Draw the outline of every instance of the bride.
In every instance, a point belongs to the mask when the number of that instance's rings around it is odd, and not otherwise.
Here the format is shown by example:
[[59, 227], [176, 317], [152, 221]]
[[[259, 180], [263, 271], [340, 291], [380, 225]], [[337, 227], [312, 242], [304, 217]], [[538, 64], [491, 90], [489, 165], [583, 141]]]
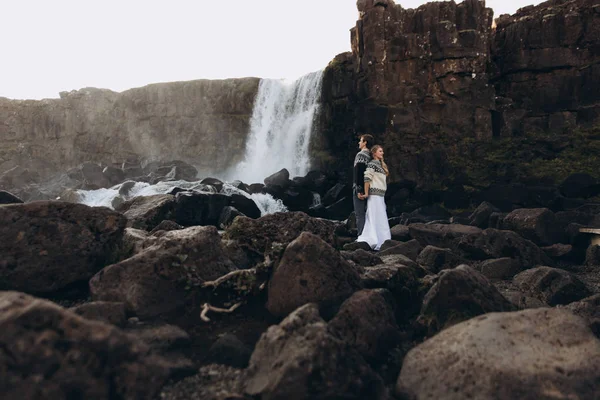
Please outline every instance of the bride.
[[386, 179], [389, 174], [388, 168], [383, 159], [384, 151], [380, 145], [376, 145], [371, 148], [373, 159], [368, 163], [364, 176], [365, 183], [364, 188], [364, 194], [358, 196], [362, 199], [367, 199], [367, 208], [365, 220], [365, 225], [362, 234], [357, 238], [356, 242], [367, 242], [373, 250], [379, 250], [383, 243], [391, 238], [391, 234], [389, 226], [384, 197], [387, 188]]

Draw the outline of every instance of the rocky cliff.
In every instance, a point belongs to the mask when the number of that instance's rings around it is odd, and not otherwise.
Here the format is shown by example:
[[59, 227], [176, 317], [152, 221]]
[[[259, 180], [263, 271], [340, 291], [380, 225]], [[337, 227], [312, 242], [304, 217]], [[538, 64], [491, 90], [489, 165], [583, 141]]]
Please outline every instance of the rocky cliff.
[[[428, 3], [416, 9], [405, 9], [390, 0], [358, 0], [359, 19], [351, 32], [352, 52], [337, 55], [326, 69], [324, 83], [323, 137], [316, 145], [317, 164], [341, 170], [350, 163], [355, 151], [358, 133], [372, 133], [386, 148], [393, 182], [408, 179], [423, 185], [436, 185], [457, 172], [456, 157], [477, 157], [465, 152], [464, 143], [490, 143], [495, 138], [566, 132], [576, 126], [592, 126], [600, 121], [598, 85], [599, 74], [600, 6], [593, 0], [556, 0], [521, 9], [513, 16], [503, 15], [492, 25], [492, 12], [483, 1], [467, 0], [459, 4], [452, 2]], [[335, 154], [348, 154], [345, 159], [323, 156], [335, 150]]]
[[18, 101], [0, 97], [0, 172], [17, 165], [44, 173], [62, 171], [86, 161], [120, 164], [124, 162], [144, 159], [165, 160], [179, 159], [196, 165], [200, 170], [215, 171], [228, 166], [242, 156], [254, 99], [258, 89], [259, 78], [205, 80], [154, 84], [120, 93], [92, 88], [60, 93], [60, 99], [48, 99], [40, 101]]

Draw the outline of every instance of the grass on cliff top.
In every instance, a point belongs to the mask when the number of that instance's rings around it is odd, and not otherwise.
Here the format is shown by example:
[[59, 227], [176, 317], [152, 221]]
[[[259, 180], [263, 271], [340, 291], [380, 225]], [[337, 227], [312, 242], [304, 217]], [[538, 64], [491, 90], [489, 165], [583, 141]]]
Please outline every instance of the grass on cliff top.
[[455, 175], [459, 173], [464, 174], [474, 186], [485, 187], [492, 183], [501, 181], [510, 182], [528, 182], [537, 181], [549, 184], [559, 184], [572, 173], [586, 173], [600, 179], [600, 126], [589, 129], [577, 129], [565, 134], [553, 135], [547, 135], [538, 134], [521, 137], [495, 139], [487, 143], [483, 143], [470, 139], [466, 139], [450, 145], [456, 151], [449, 151], [449, 160]]

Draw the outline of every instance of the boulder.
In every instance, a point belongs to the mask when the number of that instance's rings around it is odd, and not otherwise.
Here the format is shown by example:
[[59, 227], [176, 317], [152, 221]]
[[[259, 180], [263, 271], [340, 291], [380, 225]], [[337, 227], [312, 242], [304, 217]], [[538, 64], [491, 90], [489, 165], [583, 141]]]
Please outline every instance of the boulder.
[[260, 338], [252, 354], [247, 372], [247, 377], [245, 390], [246, 394], [254, 398], [299, 400], [308, 399], [322, 400], [335, 398], [354, 399], [385, 399], [387, 394], [381, 379], [368, 365], [362, 357], [348, 344], [331, 334], [324, 320], [320, 317], [317, 306], [313, 304], [308, 304], [293, 312], [278, 325], [271, 326]]
[[553, 212], [546, 208], [541, 208], [531, 209], [521, 208], [511, 212], [504, 218], [502, 223], [503, 229], [514, 231], [523, 237], [532, 241], [538, 245], [545, 246], [560, 242], [563, 238], [564, 234], [563, 228], [559, 225]]
[[514, 277], [514, 283], [525, 293], [542, 301], [550, 306], [554, 306], [560, 304], [568, 304], [575, 301], [580, 300], [591, 294], [584, 284], [579, 278], [565, 270], [543, 266], [524, 271]]
[[150, 231], [150, 234], [153, 235], [160, 231], [166, 231], [179, 230], [184, 228], [183, 226], [171, 220], [163, 220], [155, 227]]
[[115, 210], [122, 213], [128, 218], [127, 226], [150, 231], [155, 228], [158, 224], [164, 220], [172, 219], [172, 215], [175, 207], [175, 196], [167, 194], [160, 194], [148, 196], [138, 196], [119, 205]]
[[515, 399], [532, 400], [557, 398], [594, 399], [600, 390], [600, 341], [595, 337], [582, 319], [565, 310], [555, 309], [533, 309], [517, 312], [490, 313], [461, 323], [447, 329], [409, 351], [404, 360], [396, 386], [396, 393], [400, 398], [423, 399], [427, 398], [455, 400], [468, 398], [479, 399]]
[[230, 195], [230, 200], [229, 205], [235, 208], [245, 215], [251, 218], [257, 218], [261, 217], [261, 211], [255, 202], [250, 198], [243, 195], [234, 193]]
[[234, 334], [226, 333], [215, 341], [208, 350], [207, 361], [211, 363], [226, 365], [238, 368], [247, 368], [252, 352], [252, 350], [242, 342]]
[[125, 303], [128, 311], [142, 318], [146, 318], [170, 312], [185, 303], [190, 289], [206, 281], [216, 279], [234, 270], [235, 266], [226, 256], [222, 248], [219, 235], [215, 227], [191, 227], [185, 229], [166, 232], [153, 244], [132, 257], [107, 267], [95, 275], [90, 281], [90, 289], [93, 300], [116, 301]]
[[447, 328], [455, 324], [482, 314], [499, 311], [511, 311], [516, 308], [481, 274], [469, 266], [462, 265], [453, 269], [441, 271], [434, 284], [425, 295], [419, 318], [419, 322], [427, 329], [428, 333], [432, 334]]
[[5, 205], [0, 207], [0, 289], [17, 290], [30, 293], [55, 293], [71, 285], [85, 282], [105, 266], [120, 259], [121, 244], [126, 220], [121, 214], [104, 207], [89, 207], [85, 205], [54, 201], [41, 201], [23, 204]]
[[469, 218], [469, 224], [480, 228], [485, 229], [489, 227], [489, 220], [492, 213], [496, 212], [500, 212], [500, 210], [490, 203], [485, 201], [484, 200], [473, 212]]
[[419, 273], [415, 267], [407, 266], [399, 264], [391, 264], [382, 266], [366, 267], [361, 276], [362, 286], [369, 289], [380, 288], [387, 289], [392, 295], [394, 299], [396, 318], [399, 323], [406, 323], [411, 318], [418, 314], [422, 299], [420, 291]]
[[274, 185], [279, 186], [285, 190], [289, 184], [289, 180], [290, 176], [289, 171], [284, 168], [279, 171], [265, 178], [264, 181], [265, 186], [270, 186]]
[[286, 245], [296, 238], [303, 232], [309, 232], [315, 234], [330, 245], [336, 246], [337, 240], [334, 233], [336, 225], [333, 222], [311, 217], [302, 212], [290, 212], [288, 213], [278, 213], [266, 215], [258, 219], [254, 219], [243, 217], [236, 218], [230, 226], [225, 230], [224, 238], [238, 241], [239, 245], [253, 255], [262, 257], [263, 254], [270, 249], [272, 244], [276, 242]]
[[344, 259], [352, 261], [357, 265], [364, 266], [372, 266], [384, 263], [381, 258], [369, 251], [362, 249], [358, 249], [353, 251], [344, 251], [340, 252], [340, 253]]
[[0, 381], [0, 391], [5, 399], [68, 399], [72, 398], [89, 399], [130, 398], [135, 399], [154, 398], [162, 386], [174, 372], [170, 361], [152, 352], [149, 347], [112, 325], [85, 319], [50, 302], [15, 292], [0, 292], [1, 315], [0, 348], [11, 350], [0, 352], [0, 368], [3, 372]]
[[339, 311], [328, 324], [329, 331], [336, 336], [353, 347], [368, 361], [373, 361], [386, 356], [399, 340], [399, 329], [395, 318], [394, 301], [391, 292], [385, 289], [367, 289], [356, 292], [342, 304]]
[[583, 318], [587, 323], [597, 337], [600, 338], [600, 294], [596, 294], [575, 302], [568, 304], [565, 308], [575, 314]]
[[391, 238], [394, 240], [404, 242], [411, 240], [413, 238], [410, 236], [409, 227], [401, 224], [397, 224], [390, 229], [391, 233]]
[[453, 253], [451, 249], [437, 247], [428, 245], [420, 252], [416, 260], [416, 262], [424, 267], [433, 273], [437, 273], [443, 269], [450, 269], [466, 262], [461, 257]]
[[456, 240], [469, 235], [477, 235], [481, 233], [481, 229], [473, 226], [454, 224], [433, 224], [414, 223], [409, 225], [409, 231], [411, 236], [423, 246], [431, 245], [444, 248], [451, 248]]
[[465, 257], [478, 260], [483, 260], [493, 258], [498, 258], [509, 257], [517, 259], [525, 269], [538, 265], [554, 265], [554, 263], [537, 245], [514, 232], [488, 228], [478, 234], [473, 234], [461, 237], [456, 240], [453, 247], [463, 252]]
[[286, 316], [297, 308], [307, 303], [313, 302], [323, 306], [339, 304], [360, 288], [360, 278], [356, 270], [345, 261], [337, 251], [316, 235], [308, 232], [302, 232], [299, 237], [290, 243], [287, 247], [269, 282], [267, 308], [274, 316]]
[[125, 325], [127, 316], [126, 313], [125, 304], [118, 302], [98, 301], [96, 302], [92, 302], [86, 303], [70, 308], [70, 311], [87, 319], [108, 323], [122, 328]]
[[596, 195], [600, 193], [597, 179], [586, 173], [577, 173], [569, 175], [560, 185], [559, 190], [566, 198], [588, 198]]
[[379, 253], [380, 256], [394, 255], [398, 254], [403, 255], [409, 258], [415, 262], [419, 254], [423, 248], [421, 244], [415, 239], [410, 240], [410, 241], [403, 243], [397, 245], [381, 251]]
[[236, 217], [241, 216], [246, 216], [234, 207], [230, 206], [227, 206], [222, 209], [221, 214], [219, 218], [218, 224], [218, 228], [224, 230], [228, 228]]
[[479, 269], [482, 274], [489, 279], [511, 279], [522, 270], [521, 265], [518, 260], [508, 257], [485, 260], [480, 264]]
[[9, 192], [2, 190], [0, 190], [0, 204], [14, 204], [23, 203], [23, 200], [22, 200], [16, 196]]
[[220, 216], [224, 208], [230, 204], [231, 197], [224, 194], [181, 192], [175, 195], [175, 204], [173, 212], [173, 220], [179, 224], [185, 226], [209, 225], [218, 226]]

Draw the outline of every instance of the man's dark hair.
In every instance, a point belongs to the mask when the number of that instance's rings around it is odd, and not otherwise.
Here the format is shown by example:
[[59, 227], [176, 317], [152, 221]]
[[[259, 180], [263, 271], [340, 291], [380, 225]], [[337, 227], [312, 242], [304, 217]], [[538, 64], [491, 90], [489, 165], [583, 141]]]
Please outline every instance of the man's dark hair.
[[367, 146], [368, 150], [369, 149], [373, 146], [374, 142], [374, 138], [372, 135], [368, 134], [363, 134], [359, 137], [361, 138], [366, 142]]

